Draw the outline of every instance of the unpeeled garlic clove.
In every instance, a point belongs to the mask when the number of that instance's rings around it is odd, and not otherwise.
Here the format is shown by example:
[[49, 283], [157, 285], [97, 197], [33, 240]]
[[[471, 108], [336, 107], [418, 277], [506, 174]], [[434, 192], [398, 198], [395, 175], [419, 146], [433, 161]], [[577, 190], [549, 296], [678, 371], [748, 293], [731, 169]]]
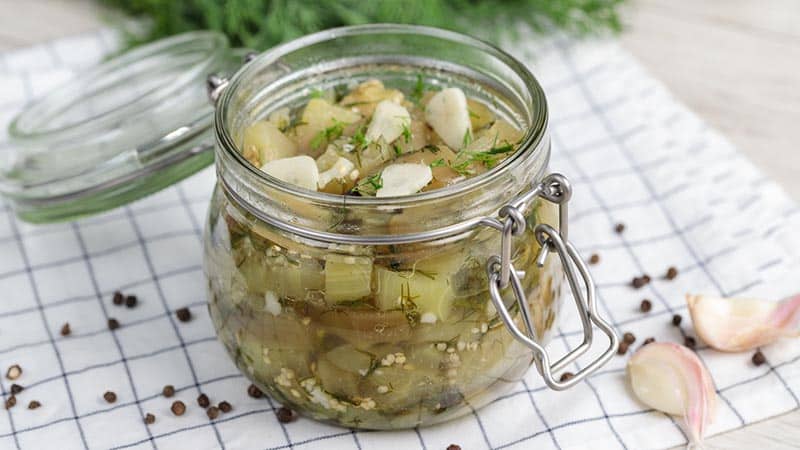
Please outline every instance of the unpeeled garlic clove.
[[685, 347], [672, 343], [660, 343], [656, 342], [641, 347], [628, 361], [627, 370], [631, 385], [635, 394], [642, 402], [655, 409], [672, 415], [683, 416], [691, 443], [698, 444], [702, 441], [706, 426], [711, 422], [716, 406], [716, 393], [710, 374], [694, 352]]
[[729, 352], [738, 352], [748, 350], [771, 343], [780, 338], [800, 335], [800, 294], [779, 302], [772, 302], [764, 300], [731, 298], [696, 295], [687, 295], [686, 299], [696, 333], [711, 347], [717, 350]]

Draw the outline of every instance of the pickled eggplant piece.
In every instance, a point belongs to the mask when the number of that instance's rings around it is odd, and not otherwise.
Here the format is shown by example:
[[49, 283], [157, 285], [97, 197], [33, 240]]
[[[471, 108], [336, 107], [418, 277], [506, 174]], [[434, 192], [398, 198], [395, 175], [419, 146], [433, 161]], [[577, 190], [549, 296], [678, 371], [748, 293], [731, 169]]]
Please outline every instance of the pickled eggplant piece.
[[[350, 88], [339, 101], [334, 89], [315, 91], [307, 102], [291, 109], [283, 108], [269, 113], [266, 119], [255, 121], [245, 129], [240, 147], [243, 155], [249, 162], [283, 182], [309, 190], [341, 195], [384, 196], [402, 196], [442, 188], [480, 174], [494, 167], [517, 150], [524, 133], [498, 116], [490, 106], [474, 98], [468, 98], [460, 87], [445, 87], [440, 90], [426, 90], [423, 82], [407, 95], [399, 89], [387, 86], [380, 80], [370, 79]], [[383, 179], [382, 175], [387, 168], [396, 175], [395, 179]], [[426, 170], [404, 166], [400, 164], [425, 164]], [[316, 160], [315, 168], [306, 157]], [[396, 178], [404, 182], [399, 186]]]

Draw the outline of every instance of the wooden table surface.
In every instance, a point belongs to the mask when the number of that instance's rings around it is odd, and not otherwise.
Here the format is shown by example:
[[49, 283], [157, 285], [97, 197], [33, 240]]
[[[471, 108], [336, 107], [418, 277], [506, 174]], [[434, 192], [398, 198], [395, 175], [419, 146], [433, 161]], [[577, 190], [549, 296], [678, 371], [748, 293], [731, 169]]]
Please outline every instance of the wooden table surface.
[[[712, 126], [719, 130], [769, 176], [776, 180], [796, 199], [800, 200], [800, 62], [800, 0], [633, 0], [625, 10], [627, 29], [621, 37], [622, 45], [634, 54], [653, 75], [663, 81], [679, 99], [695, 111]], [[94, 30], [102, 26], [100, 9], [89, 0], [0, 0], [0, 26], [0, 51], [25, 46], [59, 37]], [[771, 448], [798, 448], [800, 444], [800, 410], [708, 439], [708, 448]]]

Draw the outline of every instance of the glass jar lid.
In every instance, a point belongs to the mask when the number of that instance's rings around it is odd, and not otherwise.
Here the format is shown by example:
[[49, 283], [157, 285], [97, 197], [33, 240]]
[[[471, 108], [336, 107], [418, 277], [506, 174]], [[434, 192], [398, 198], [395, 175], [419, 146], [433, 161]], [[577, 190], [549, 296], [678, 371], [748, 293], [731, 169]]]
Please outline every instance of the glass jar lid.
[[0, 150], [0, 192], [10, 199], [19, 217], [30, 222], [49, 222], [72, 219], [117, 207], [164, 188], [198, 171], [213, 162], [213, 108], [207, 99], [205, 80], [209, 74], [230, 74], [238, 68], [241, 60], [230, 47], [226, 37], [220, 33], [203, 31], [182, 34], [146, 45], [108, 60], [28, 105], [10, 124], [8, 148]]

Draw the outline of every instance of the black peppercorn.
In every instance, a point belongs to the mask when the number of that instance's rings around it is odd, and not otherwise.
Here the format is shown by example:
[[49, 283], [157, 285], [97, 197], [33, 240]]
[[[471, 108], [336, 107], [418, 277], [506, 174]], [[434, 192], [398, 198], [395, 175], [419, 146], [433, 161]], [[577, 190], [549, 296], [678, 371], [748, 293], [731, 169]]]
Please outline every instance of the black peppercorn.
[[669, 267], [664, 277], [668, 280], [672, 280], [676, 278], [678, 274], [678, 271], [676, 267], [672, 266], [673, 267]]
[[589, 259], [589, 264], [590, 264], [594, 265], [599, 263], [600, 259], [600, 257], [599, 255], [595, 253], [596, 254], [592, 254]]
[[290, 409], [286, 407], [282, 406], [276, 412], [277, 419], [282, 423], [289, 423], [295, 421], [298, 417], [297, 413]]
[[764, 354], [759, 350], [753, 354], [753, 355], [751, 359], [753, 364], [757, 366], [760, 366], [767, 362]]
[[634, 334], [630, 332], [626, 332], [623, 336], [623, 342], [624, 342], [628, 344], [632, 344], [635, 342], [636, 338]]
[[144, 423], [149, 425], [155, 423], [155, 417], [153, 414], [149, 413], [147, 413], [144, 418]]
[[629, 344], [624, 341], [623, 341], [619, 343], [619, 344], [617, 352], [618, 355], [625, 355], [627, 352], [629, 348]]
[[176, 315], [179, 321], [183, 322], [187, 322], [191, 320], [192, 317], [191, 312], [188, 308], [184, 307], [177, 310], [176, 311]]
[[69, 323], [65, 323], [61, 328], [60, 332], [61, 336], [63, 336], [65, 337], [70, 335], [71, 333], [71, 328]]
[[186, 405], [181, 401], [176, 401], [172, 403], [171, 408], [170, 408], [173, 414], [177, 416], [181, 416], [185, 413], [186, 409]]
[[233, 409], [231, 404], [227, 401], [223, 401], [218, 404], [218, 408], [224, 413], [228, 413], [229, 412]]
[[130, 295], [125, 298], [125, 306], [128, 308], [133, 308], [137, 305], [138, 301], [137, 297], [134, 295]]
[[615, 225], [615, 232], [619, 234], [623, 233], [625, 229], [625, 225], [623, 223], [619, 223]]
[[175, 389], [174, 386], [170, 385], [165, 385], [162, 391], [163, 396], [167, 398], [173, 397], [175, 393]]
[[690, 349], [694, 350], [696, 346], [696, 340], [694, 337], [690, 336], [686, 336], [684, 339], [684, 346], [685, 346]]
[[247, 392], [250, 397], [255, 398], [260, 398], [263, 396], [263, 392], [256, 386], [252, 383], [248, 388]]
[[103, 397], [107, 403], [112, 403], [116, 402], [117, 398], [116, 394], [112, 391], [106, 391], [103, 395]]
[[119, 291], [115, 291], [113, 295], [113, 297], [112, 301], [114, 305], [122, 305], [125, 301], [125, 296]]
[[574, 376], [574, 374], [570, 372], [564, 372], [560, 377], [560, 382], [564, 382], [569, 380], [573, 378]]
[[24, 387], [18, 384], [15, 383], [10, 386], [10, 393], [13, 395], [17, 394], [23, 391], [24, 389]]
[[33, 400], [29, 402], [28, 407], [29, 410], [33, 410], [38, 408], [42, 405], [41, 404], [39, 401]]
[[639, 289], [643, 287], [647, 284], [647, 282], [644, 277], [634, 277], [631, 282], [631, 286], [636, 289]]
[[209, 419], [213, 420], [217, 418], [220, 414], [220, 410], [215, 406], [211, 406], [207, 408], [206, 413]]
[[115, 330], [119, 328], [120, 326], [120, 324], [118, 320], [114, 318], [109, 318], [108, 321], [108, 328], [111, 330]]
[[206, 394], [200, 394], [197, 400], [198, 405], [203, 408], [208, 408], [210, 404], [210, 400]]
[[679, 314], [674, 314], [672, 318], [672, 325], [677, 327], [681, 325], [682, 320], [682, 316]]
[[646, 339], [645, 339], [642, 345], [643, 346], [647, 345], [651, 343], [655, 342], [655, 338], [651, 337], [650, 337]]
[[643, 299], [640, 305], [640, 311], [644, 313], [650, 312], [652, 308], [652, 304], [650, 300], [646, 299]]

